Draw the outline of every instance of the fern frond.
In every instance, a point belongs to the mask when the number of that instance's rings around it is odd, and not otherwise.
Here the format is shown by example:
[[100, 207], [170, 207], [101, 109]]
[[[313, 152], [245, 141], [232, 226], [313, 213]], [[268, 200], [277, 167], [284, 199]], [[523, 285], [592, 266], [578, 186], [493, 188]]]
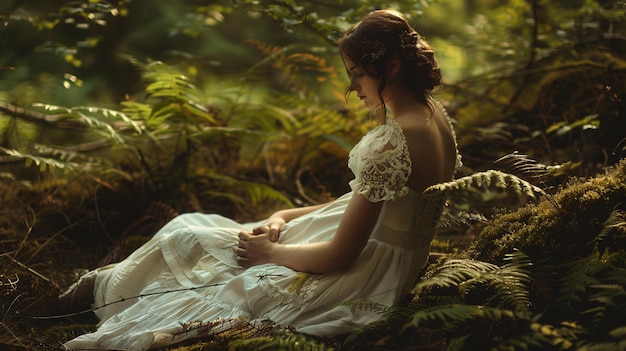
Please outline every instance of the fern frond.
[[437, 221], [436, 228], [441, 229], [448, 229], [466, 227], [478, 223], [483, 223], [487, 221], [487, 219], [484, 215], [480, 214], [471, 213], [466, 211], [459, 210], [454, 212], [447, 208], [445, 208], [444, 211]]
[[469, 335], [462, 335], [462, 336], [450, 338], [446, 347], [446, 351], [459, 351], [463, 350], [465, 344], [467, 339], [471, 336]]
[[68, 118], [78, 119], [86, 123], [91, 129], [107, 136], [120, 144], [124, 144], [124, 137], [118, 132], [129, 129], [138, 134], [144, 133], [144, 128], [140, 122], [135, 121], [124, 113], [110, 109], [87, 106], [80, 106], [68, 108], [54, 105], [37, 103], [32, 106], [40, 107], [50, 112], [62, 115]]
[[610, 239], [611, 235], [616, 231], [622, 236], [626, 236], [626, 217], [622, 211], [618, 210], [613, 210], [609, 215], [597, 237], [595, 239], [595, 243], [594, 243], [596, 250], [602, 253], [606, 250], [605, 244], [609, 245], [612, 243]]
[[559, 350], [567, 350], [571, 349], [577, 341], [580, 331], [566, 326], [562, 326], [556, 327], [552, 325], [533, 322], [528, 327], [527, 331], [506, 338], [497, 343], [491, 350], [496, 351], [522, 350], [544, 350], [548, 349]]
[[477, 319], [487, 319], [494, 322], [504, 319], [516, 319], [520, 317], [514, 311], [505, 309], [474, 305], [458, 304], [447, 304], [424, 309], [414, 314], [404, 327], [404, 331], [408, 328], [420, 328], [425, 322], [436, 321], [446, 324], [452, 321], [458, 325], [463, 325]]
[[46, 157], [39, 156], [21, 152], [17, 150], [0, 147], [0, 151], [4, 152], [5, 154], [14, 158], [24, 160], [26, 167], [33, 165], [37, 166], [41, 172], [57, 169], [67, 171], [73, 171], [86, 168], [86, 165], [82, 165], [78, 163], [69, 161], [62, 161], [54, 158]]
[[584, 320], [587, 327], [593, 330], [604, 330], [618, 327], [622, 325], [626, 324], [626, 268], [624, 261], [626, 254], [622, 252], [610, 254], [603, 254], [599, 259], [603, 264], [603, 269], [596, 274], [599, 283], [589, 285], [585, 292], [585, 296], [580, 298], [585, 300], [583, 310], [579, 311], [581, 320]]
[[207, 122], [212, 124], [215, 123], [214, 117], [202, 103], [202, 97], [200, 91], [191, 81], [192, 80], [179, 70], [160, 61], [155, 61], [144, 66], [143, 78], [149, 82], [146, 91], [151, 99], [158, 101], [152, 105], [152, 111], [147, 122], [157, 126], [165, 120], [178, 119], [189, 123], [193, 125], [197, 125], [199, 121]]
[[527, 199], [537, 200], [540, 195], [545, 194], [542, 189], [514, 175], [494, 170], [481, 172], [449, 182], [437, 184], [430, 187], [425, 190], [426, 194], [437, 191], [449, 191], [449, 198], [466, 198], [475, 193], [482, 194], [502, 194], [506, 195], [513, 194], [517, 196], [521, 202], [525, 203]]
[[529, 158], [523, 154], [519, 154], [516, 150], [516, 152], [506, 155], [495, 161], [495, 163], [504, 166], [507, 173], [514, 174], [529, 181], [540, 181], [542, 177], [546, 175], [547, 171], [547, 166]]
[[222, 138], [220, 137], [235, 135], [241, 138], [253, 138], [260, 141], [266, 140], [276, 136], [276, 134], [260, 130], [246, 128], [230, 127], [221, 127], [209, 126], [211, 127], [206, 127], [189, 135], [195, 139], [204, 142], [209, 142], [217, 138]]
[[267, 98], [263, 97], [262, 101], [251, 101], [250, 98], [244, 99], [236, 99], [236, 103], [226, 112], [224, 117], [229, 121], [229, 125], [234, 128], [238, 128], [256, 130], [275, 133], [291, 133], [297, 130], [300, 126], [300, 122], [293, 111], [282, 106], [272, 102], [271, 98]]
[[412, 291], [415, 295], [413, 301], [418, 301], [425, 296], [434, 296], [441, 288], [454, 288], [455, 292], [447, 292], [447, 297], [451, 294], [457, 294], [471, 303], [511, 309], [525, 314], [532, 303], [528, 292], [531, 281], [530, 273], [525, 269], [532, 264], [527, 257], [519, 252], [509, 255], [510, 262], [501, 267], [489, 263], [467, 259], [449, 259], [439, 266], [428, 271], [422, 280], [416, 285]]
[[280, 202], [284, 204], [289, 206], [293, 206], [292, 202], [283, 194], [270, 186], [258, 183], [250, 182], [243, 182], [241, 181], [237, 184], [245, 189], [246, 189], [253, 203], [258, 204], [262, 203], [267, 200]]
[[[198, 189], [198, 196], [206, 198], [220, 198], [227, 199], [234, 203], [249, 204], [250, 200], [254, 204], [273, 202], [277, 202], [289, 206], [294, 206], [289, 198], [277, 190], [267, 185], [259, 183], [240, 180], [223, 174], [211, 173], [213, 174], [191, 177], [190, 179]], [[246, 195], [246, 198], [241, 194], [243, 191]]]
[[505, 260], [511, 261], [499, 269], [489, 272], [485, 272], [481, 277], [473, 279], [463, 283], [459, 287], [461, 293], [473, 288], [473, 282], [485, 284], [493, 290], [491, 296], [487, 296], [485, 300], [487, 305], [512, 309], [520, 313], [527, 313], [531, 305], [531, 301], [529, 287], [532, 281], [531, 275], [527, 268], [533, 265], [528, 257], [520, 251], [516, 251], [506, 256]]
[[624, 322], [626, 310], [626, 291], [623, 285], [615, 284], [597, 284], [591, 286], [591, 290], [595, 292], [589, 297], [589, 301], [593, 302], [595, 306], [581, 312], [582, 315], [586, 317], [586, 320], [590, 321], [592, 326], [600, 326], [605, 321], [613, 322], [612, 325], [620, 325], [619, 321]]
[[422, 279], [411, 291], [417, 300], [421, 294], [426, 293], [436, 288], [440, 288], [455, 287], [470, 279], [475, 279], [481, 277], [486, 272], [490, 272], [498, 269], [498, 266], [490, 263], [468, 259], [449, 259], [439, 266], [428, 271]]
[[601, 283], [598, 274], [608, 265], [595, 254], [590, 256], [572, 261], [561, 267], [564, 271], [559, 272], [561, 277], [557, 280], [557, 288], [556, 297], [550, 307], [556, 311], [552, 313], [567, 316], [573, 313], [577, 310], [577, 306], [583, 298], [587, 288]]
[[260, 52], [264, 55], [268, 56], [283, 51], [281, 47], [271, 44], [257, 40], [249, 39], [247, 39], [242, 42], [253, 46]]

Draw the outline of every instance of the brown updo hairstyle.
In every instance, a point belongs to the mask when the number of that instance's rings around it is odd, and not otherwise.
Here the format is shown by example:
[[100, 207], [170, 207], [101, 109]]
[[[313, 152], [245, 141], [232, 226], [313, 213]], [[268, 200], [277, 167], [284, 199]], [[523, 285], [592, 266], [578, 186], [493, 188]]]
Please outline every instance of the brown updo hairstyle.
[[[387, 83], [392, 60], [399, 59], [400, 69], [398, 76], [400, 85], [413, 92], [418, 100], [431, 108], [430, 98], [432, 90], [441, 84], [441, 73], [434, 56], [434, 52], [432, 48], [412, 27], [405, 16], [398, 11], [387, 9], [373, 11], [349, 28], [337, 42], [340, 53], [343, 57], [347, 57], [370, 76], [380, 80], [378, 91], [380, 100], [384, 101], [382, 95]], [[381, 122], [386, 121], [386, 105], [383, 101], [380, 107], [382, 108]], [[352, 92], [349, 86], [346, 92], [346, 97]]]

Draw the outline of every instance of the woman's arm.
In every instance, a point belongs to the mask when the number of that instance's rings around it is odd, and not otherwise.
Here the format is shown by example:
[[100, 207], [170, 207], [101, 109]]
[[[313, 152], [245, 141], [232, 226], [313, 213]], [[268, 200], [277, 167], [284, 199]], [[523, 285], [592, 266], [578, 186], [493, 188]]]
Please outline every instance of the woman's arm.
[[273, 214], [261, 225], [253, 229], [252, 235], [269, 234], [269, 240], [273, 242], [277, 241], [280, 235], [283, 225], [293, 219], [309, 213], [327, 205], [328, 203], [322, 204], [303, 207], [287, 209], [278, 211]]
[[320, 274], [341, 272], [352, 266], [359, 256], [365, 246], [378, 219], [383, 202], [370, 202], [361, 195], [355, 193], [352, 197], [343, 216], [336, 234], [331, 241], [317, 243], [284, 245], [268, 240], [268, 234], [254, 235], [244, 232], [240, 233], [239, 247], [235, 249], [237, 256], [238, 263], [245, 267], [271, 262], [291, 268], [298, 271]]
[[323, 203], [323, 204], [307, 206], [287, 209], [277, 211], [272, 215], [268, 218], [278, 217], [282, 218], [286, 222], [288, 222], [295, 218], [302, 216], [327, 205], [329, 203]]

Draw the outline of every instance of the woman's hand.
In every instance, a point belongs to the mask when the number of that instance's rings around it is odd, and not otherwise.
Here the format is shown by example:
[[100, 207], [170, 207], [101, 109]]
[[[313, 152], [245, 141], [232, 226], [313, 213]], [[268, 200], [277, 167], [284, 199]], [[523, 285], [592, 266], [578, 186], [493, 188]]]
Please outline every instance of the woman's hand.
[[261, 264], [273, 262], [273, 253], [276, 246], [280, 245], [278, 242], [269, 240], [270, 234], [264, 233], [255, 234], [247, 231], [241, 231], [239, 234], [239, 243], [235, 250], [237, 258], [237, 263], [244, 267], [248, 267]]
[[278, 216], [271, 216], [264, 224], [260, 226], [253, 229], [252, 234], [255, 235], [267, 234], [270, 241], [274, 242], [278, 241], [283, 225], [287, 222], [282, 217]]

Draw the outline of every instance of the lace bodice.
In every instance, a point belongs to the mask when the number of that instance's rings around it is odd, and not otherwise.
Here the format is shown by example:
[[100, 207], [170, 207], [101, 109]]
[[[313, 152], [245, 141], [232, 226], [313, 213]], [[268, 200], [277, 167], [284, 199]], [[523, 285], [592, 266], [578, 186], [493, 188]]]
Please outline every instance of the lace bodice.
[[406, 184], [411, 173], [411, 161], [403, 132], [399, 124], [390, 118], [385, 125], [378, 126], [365, 135], [350, 152], [348, 166], [356, 177], [350, 183], [352, 190], [364, 196], [370, 201], [374, 202], [391, 200], [405, 196], [410, 191]]

